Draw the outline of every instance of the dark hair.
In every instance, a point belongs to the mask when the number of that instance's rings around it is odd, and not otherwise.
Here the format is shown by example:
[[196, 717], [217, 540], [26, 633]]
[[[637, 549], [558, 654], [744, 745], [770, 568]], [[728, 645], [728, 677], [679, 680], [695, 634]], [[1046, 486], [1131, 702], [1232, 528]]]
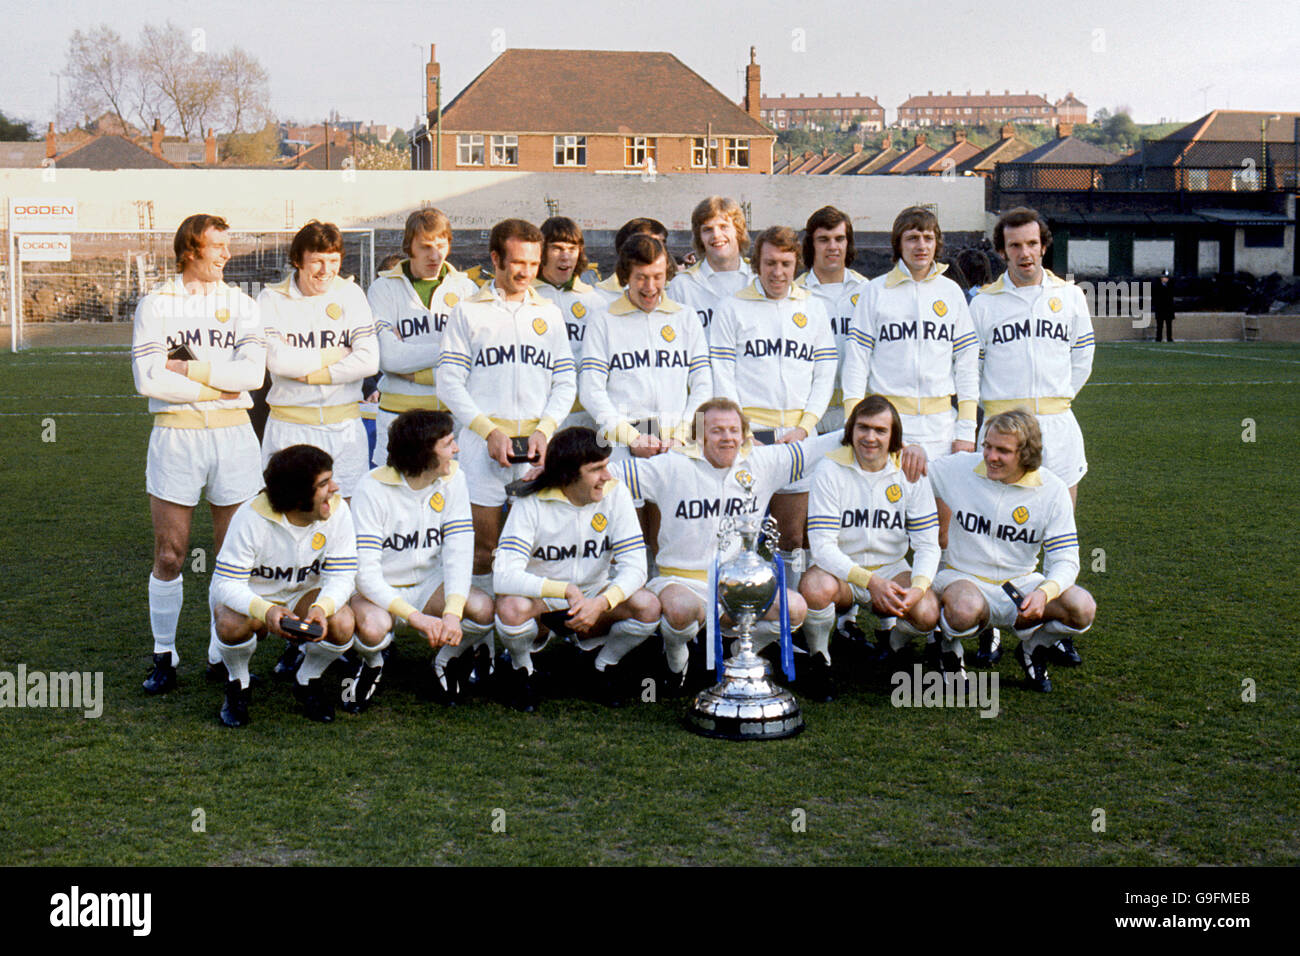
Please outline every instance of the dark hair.
[[867, 396], [858, 402], [851, 411], [846, 420], [841, 445], [851, 446], [853, 433], [858, 417], [872, 417], [887, 411], [891, 414], [891, 429], [888, 453], [893, 454], [900, 452], [903, 448], [901, 419], [897, 410], [887, 398], [877, 393]]
[[627, 239], [634, 235], [641, 234], [651, 235], [656, 237], [666, 244], [668, 236], [668, 230], [662, 223], [654, 219], [643, 217], [636, 217], [623, 224], [617, 232], [614, 239], [614, 249], [616, 254], [620, 252]]
[[795, 271], [799, 271], [801, 267], [800, 247], [795, 230], [782, 226], [772, 226], [763, 231], [753, 240], [753, 250], [751, 265], [755, 273], [759, 272], [763, 246], [769, 245], [782, 252], [793, 252], [795, 257]]
[[272, 509], [279, 513], [313, 510], [314, 487], [320, 475], [333, 469], [333, 459], [328, 453], [312, 445], [300, 444], [286, 447], [272, 454], [263, 473], [266, 494]]
[[323, 223], [314, 219], [304, 225], [293, 238], [289, 253], [290, 264], [295, 268], [302, 268], [304, 254], [311, 252], [328, 254], [337, 253], [341, 255], [344, 251], [343, 239], [339, 229], [334, 223]]
[[520, 496], [536, 493], [547, 488], [562, 488], [570, 484], [578, 478], [584, 465], [605, 461], [611, 456], [608, 443], [602, 444], [593, 429], [582, 427], [569, 427], [556, 432], [548, 444], [541, 474], [531, 481], [523, 483], [520, 489]]
[[540, 263], [545, 266], [548, 247], [553, 243], [570, 243], [578, 246], [578, 256], [573, 275], [580, 276], [588, 267], [588, 261], [585, 255], [585, 242], [581, 228], [572, 218], [555, 216], [544, 221], [540, 229], [543, 236], [543, 245]]
[[944, 275], [959, 286], [963, 293], [967, 292], [972, 285], [960, 265], [956, 259], [950, 259], [945, 263], [946, 267]]
[[960, 251], [956, 257], [956, 262], [973, 287], [978, 287], [991, 282], [993, 278], [992, 267], [987, 255], [981, 250], [977, 248], [967, 248]]
[[180, 224], [176, 233], [173, 246], [178, 269], [183, 270], [190, 259], [196, 258], [201, 254], [203, 245], [202, 235], [211, 227], [221, 231], [226, 231], [230, 228], [225, 218], [212, 214], [196, 214], [188, 217]]
[[544, 237], [541, 231], [534, 225], [526, 220], [513, 218], [500, 221], [492, 228], [489, 239], [489, 251], [494, 254], [504, 263], [507, 243], [511, 239], [531, 243], [544, 243]]
[[902, 258], [901, 243], [903, 233], [909, 230], [932, 231], [935, 236], [935, 247], [933, 259], [936, 262], [940, 260], [944, 248], [942, 234], [936, 215], [931, 210], [918, 206], [912, 206], [901, 211], [895, 219], [891, 232], [891, 245], [893, 258], [896, 263]]
[[814, 233], [819, 229], [832, 230], [842, 223], [845, 225], [847, 245], [844, 262], [846, 268], [854, 262], [856, 253], [854, 241], [854, 234], [851, 219], [847, 214], [833, 206], [825, 206], [812, 213], [805, 226], [803, 242], [803, 260], [808, 269], [812, 269], [815, 260]]
[[418, 235], [428, 234], [436, 238], [445, 237], [450, 245], [452, 238], [452, 231], [450, 222], [446, 215], [436, 208], [428, 207], [411, 213], [405, 223], [401, 249], [404, 255], [408, 257], [412, 255], [412, 244]]
[[448, 412], [417, 409], [401, 413], [389, 426], [386, 463], [404, 476], [415, 477], [441, 464], [433, 446], [453, 431], [453, 418]]
[[1002, 256], [1005, 252], [1005, 228], [1010, 227], [1016, 227], [1026, 225], [1034, 222], [1038, 223], [1043, 256], [1050, 249], [1052, 240], [1050, 229], [1046, 221], [1036, 210], [1026, 207], [1016, 207], [1001, 215], [994, 228], [994, 248]]
[[615, 273], [621, 286], [626, 286], [633, 268], [638, 265], [651, 265], [661, 257], [665, 259], [666, 267], [666, 279], [670, 280], [675, 274], [675, 264], [661, 241], [657, 237], [641, 233], [629, 237], [620, 251]]

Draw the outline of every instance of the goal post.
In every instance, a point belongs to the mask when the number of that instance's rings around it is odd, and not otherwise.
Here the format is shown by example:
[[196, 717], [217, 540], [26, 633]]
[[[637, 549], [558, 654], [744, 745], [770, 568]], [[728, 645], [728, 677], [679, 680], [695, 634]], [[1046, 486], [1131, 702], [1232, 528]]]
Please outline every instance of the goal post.
[[[33, 246], [34, 236], [16, 232], [6, 236], [6, 311], [11, 321], [11, 349], [18, 352], [35, 344], [57, 344], [58, 331], [70, 323], [78, 325], [78, 340], [85, 342], [88, 336], [87, 327], [99, 327], [101, 334], [88, 333], [91, 341], [100, 338], [106, 343], [121, 342], [123, 331], [121, 323], [131, 323], [139, 300], [175, 274], [174, 231], [158, 230], [112, 231], [64, 231], [72, 249], [66, 261], [32, 261], [18, 251]], [[283, 280], [291, 272], [289, 249], [296, 230], [232, 230], [228, 233], [231, 257], [224, 271], [225, 281], [255, 298], [264, 286]], [[364, 291], [376, 275], [374, 229], [342, 229], [344, 251], [340, 274], [353, 277]]]

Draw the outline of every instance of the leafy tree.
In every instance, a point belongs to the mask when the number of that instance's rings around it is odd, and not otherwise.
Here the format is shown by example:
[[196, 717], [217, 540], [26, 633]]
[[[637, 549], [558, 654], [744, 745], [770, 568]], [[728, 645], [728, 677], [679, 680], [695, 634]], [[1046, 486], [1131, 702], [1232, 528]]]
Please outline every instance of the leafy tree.
[[8, 119], [4, 113], [0, 111], [0, 141], [17, 141], [24, 142], [31, 141], [36, 138], [29, 122]]

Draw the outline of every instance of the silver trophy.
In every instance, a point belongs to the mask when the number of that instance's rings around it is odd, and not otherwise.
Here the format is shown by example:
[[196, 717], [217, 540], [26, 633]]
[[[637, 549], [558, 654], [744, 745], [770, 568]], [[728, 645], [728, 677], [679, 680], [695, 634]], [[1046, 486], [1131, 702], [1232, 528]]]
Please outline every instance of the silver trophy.
[[[770, 515], [760, 523], [757, 513], [743, 509], [741, 514], [725, 516], [719, 525], [718, 554], [726, 554], [739, 538], [739, 552], [718, 567], [715, 599], [736, 625], [738, 640], [735, 653], [724, 661], [722, 681], [698, 694], [687, 715], [688, 727], [701, 735], [732, 740], [770, 740], [793, 736], [805, 728], [797, 701], [789, 691], [771, 682], [769, 664], [754, 653], [751, 632], [754, 622], [767, 612], [777, 594], [777, 580], [771, 564], [758, 553], [757, 542], [760, 529], [769, 542], [777, 541], [776, 521]], [[736, 477], [752, 504], [752, 476], [742, 470]]]

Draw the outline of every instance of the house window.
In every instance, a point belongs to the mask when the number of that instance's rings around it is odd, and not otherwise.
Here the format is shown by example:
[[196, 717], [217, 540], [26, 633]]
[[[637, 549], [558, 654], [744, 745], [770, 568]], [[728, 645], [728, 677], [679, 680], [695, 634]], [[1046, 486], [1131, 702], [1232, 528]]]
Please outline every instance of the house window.
[[491, 164], [495, 166], [518, 166], [518, 135], [510, 134], [508, 135], [492, 135], [491, 140]]
[[1259, 172], [1253, 165], [1232, 171], [1232, 191], [1254, 191], [1259, 189]]
[[1285, 232], [1283, 226], [1261, 226], [1243, 228], [1244, 238], [1244, 247], [1249, 248], [1285, 248]]
[[587, 150], [586, 136], [571, 135], [558, 135], [554, 137], [554, 166], [585, 166], [587, 162], [586, 154]]
[[641, 168], [647, 166], [647, 159], [652, 165], [656, 160], [656, 139], [642, 136], [624, 137], [625, 153], [625, 167], [632, 168]]
[[484, 136], [480, 134], [459, 134], [457, 138], [457, 165], [484, 165]]
[[692, 139], [692, 155], [691, 164], [692, 168], [715, 168], [719, 166], [718, 147], [718, 142], [715, 138], [708, 140], [706, 150], [706, 139], [702, 137], [697, 137]]
[[738, 168], [749, 168], [750, 160], [750, 141], [746, 139], [728, 139], [726, 149], [726, 158], [727, 166]]

